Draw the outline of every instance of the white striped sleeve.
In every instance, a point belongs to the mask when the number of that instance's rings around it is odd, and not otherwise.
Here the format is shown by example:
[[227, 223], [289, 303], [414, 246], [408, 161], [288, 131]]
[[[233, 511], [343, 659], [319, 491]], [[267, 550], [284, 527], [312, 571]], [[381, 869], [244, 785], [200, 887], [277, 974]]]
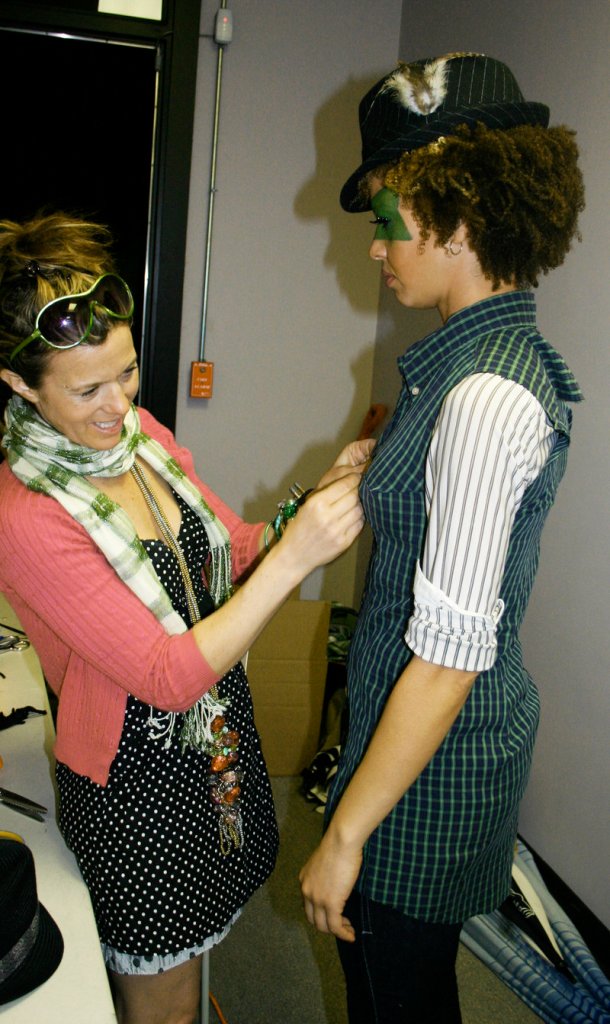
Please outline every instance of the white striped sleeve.
[[446, 396], [434, 429], [426, 466], [426, 502], [428, 526], [422, 561], [416, 576], [414, 612], [409, 622], [406, 640], [413, 651], [425, 660], [470, 671], [481, 671], [492, 666], [496, 653], [495, 630], [503, 609], [499, 597], [511, 529], [526, 487], [538, 476], [552, 450], [555, 434], [538, 400], [522, 386], [491, 373], [470, 375], [461, 382]]

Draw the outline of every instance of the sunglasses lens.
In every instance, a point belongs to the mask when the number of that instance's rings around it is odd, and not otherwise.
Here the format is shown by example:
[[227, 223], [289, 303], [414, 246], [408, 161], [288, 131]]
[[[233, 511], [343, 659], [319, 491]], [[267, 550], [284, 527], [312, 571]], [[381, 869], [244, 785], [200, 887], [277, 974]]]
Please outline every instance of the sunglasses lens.
[[120, 317], [129, 317], [133, 314], [134, 303], [131, 293], [126, 284], [122, 279], [114, 275], [107, 275], [101, 280], [90, 298], [98, 305], [104, 307], [107, 311]]
[[68, 297], [66, 299], [54, 303], [42, 312], [39, 322], [39, 328], [43, 337], [57, 347], [69, 347], [78, 343], [87, 330], [89, 322], [89, 303], [73, 297]]

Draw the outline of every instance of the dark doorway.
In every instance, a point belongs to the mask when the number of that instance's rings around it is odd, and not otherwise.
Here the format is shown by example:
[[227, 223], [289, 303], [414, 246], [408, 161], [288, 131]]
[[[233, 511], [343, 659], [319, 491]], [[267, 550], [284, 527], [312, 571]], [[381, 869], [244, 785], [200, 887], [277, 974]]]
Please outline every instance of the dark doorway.
[[0, 96], [9, 97], [15, 88], [15, 68], [20, 68], [17, 103], [5, 102], [3, 117], [3, 176], [5, 184], [0, 197], [0, 219], [24, 220], [43, 210], [60, 210], [108, 225], [113, 232], [118, 270], [130, 284], [136, 303], [133, 343], [141, 350], [147, 257], [156, 86], [155, 47], [118, 45], [78, 38], [0, 30]]
[[116, 238], [117, 267], [133, 288], [139, 313], [133, 336], [140, 350], [141, 378], [140, 401], [169, 427], [175, 426], [184, 263], [201, 0], [165, 0], [159, 20], [99, 13], [97, 0], [65, 0], [60, 7], [49, 0], [0, 0], [0, 66], [2, 143], [0, 217], [20, 220], [44, 208], [62, 208], [107, 222]]

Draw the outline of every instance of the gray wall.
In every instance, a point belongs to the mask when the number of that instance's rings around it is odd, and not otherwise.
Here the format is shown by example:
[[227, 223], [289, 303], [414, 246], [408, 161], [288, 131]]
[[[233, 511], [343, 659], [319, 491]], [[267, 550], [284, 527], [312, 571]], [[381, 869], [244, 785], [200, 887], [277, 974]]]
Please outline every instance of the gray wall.
[[[234, 41], [225, 49], [206, 349], [206, 357], [215, 363], [215, 391], [210, 401], [187, 398], [190, 361], [197, 358], [209, 179], [211, 126], [216, 69], [216, 46], [207, 38], [201, 39], [190, 205], [177, 435], [195, 451], [200, 472], [236, 510], [252, 520], [268, 519], [294, 479], [313, 485], [344, 443], [356, 436], [369, 405], [377, 313], [378, 278], [366, 256], [370, 231], [365, 220], [344, 215], [338, 205], [338, 189], [359, 161], [356, 105], [364, 92], [396, 60], [402, 0], [311, 0], [300, 4], [293, 0], [231, 0], [235, 23]], [[303, 587], [303, 594], [354, 603], [356, 548], [325, 571], [315, 574]], [[210, 34], [217, 3], [203, 0], [202, 33]]]
[[[511, 64], [526, 95], [550, 103], [553, 119], [578, 128], [589, 201], [582, 225], [584, 238], [563, 267], [541, 283], [538, 295], [541, 327], [567, 358], [586, 391], [587, 402], [577, 410], [570, 465], [545, 533], [542, 563], [524, 633], [528, 664], [542, 692], [543, 719], [521, 825], [525, 836], [608, 925], [607, 887], [610, 841], [608, 833], [609, 635], [606, 612], [608, 583], [608, 405], [604, 391], [608, 378], [608, 138], [610, 4], [605, 0], [577, 4], [570, 0], [515, 0], [508, 6], [476, 0], [447, 7], [446, 0], [261, 0], [232, 0], [236, 39], [225, 52], [207, 355], [216, 365], [215, 394], [209, 403], [188, 399], [189, 366], [198, 349], [216, 50], [207, 37], [201, 39], [182, 341], [177, 436], [194, 450], [201, 474], [246, 518], [267, 518], [293, 478], [312, 483], [339, 446], [356, 434], [370, 400], [394, 403], [397, 387], [395, 356], [437, 321], [434, 314], [409, 312], [379, 296], [379, 278], [366, 256], [371, 233], [366, 217], [349, 217], [338, 209], [337, 189], [359, 160], [356, 107], [366, 88], [393, 65], [398, 54], [405, 59], [463, 49], [487, 52]], [[355, 549], [330, 569], [315, 575], [303, 590], [306, 596], [324, 595], [351, 603], [357, 596], [362, 568]], [[202, 33], [210, 32], [217, 4], [203, 0]]]
[[[483, 52], [504, 60], [514, 72], [526, 97], [549, 103], [552, 123], [565, 123], [577, 129], [587, 190], [587, 207], [581, 223], [583, 240], [568, 257], [564, 266], [542, 281], [538, 290], [539, 322], [547, 336], [565, 356], [584, 389], [587, 402], [577, 407], [569, 466], [544, 534], [541, 565], [523, 633], [527, 664], [541, 691], [543, 711], [532, 776], [522, 811], [521, 829], [524, 836], [600, 918], [610, 927], [609, 880], [610, 850], [609, 807], [610, 666], [608, 513], [610, 481], [608, 453], [610, 430], [607, 390], [610, 377], [608, 334], [610, 321], [610, 207], [608, 181], [610, 126], [610, 76], [608, 54], [610, 39], [610, 2], [601, 0], [578, 4], [571, 0], [514, 0], [508, 5], [479, 0], [456, 4], [449, 19], [447, 0], [404, 0], [399, 57], [404, 60], [462, 50]], [[388, 359], [383, 318], [380, 322], [379, 348]]]

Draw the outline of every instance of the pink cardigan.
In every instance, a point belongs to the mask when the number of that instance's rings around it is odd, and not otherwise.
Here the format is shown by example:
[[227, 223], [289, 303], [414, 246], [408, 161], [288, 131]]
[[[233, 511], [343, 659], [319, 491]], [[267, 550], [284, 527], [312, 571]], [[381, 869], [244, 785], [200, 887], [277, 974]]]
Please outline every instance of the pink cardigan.
[[[185, 711], [218, 679], [198, 649], [190, 632], [170, 637], [143, 603], [127, 588], [86, 533], [53, 498], [29, 491], [3, 462], [0, 466], [0, 587], [15, 610], [39, 656], [46, 679], [59, 698], [55, 756], [75, 771], [104, 786], [120, 740], [128, 693], [165, 711]], [[144, 410], [140, 409], [142, 429], [160, 442], [175, 457], [229, 531], [231, 538], [234, 581], [253, 564], [258, 554], [262, 524], [246, 524], [196, 477], [191, 452], [178, 446], [172, 434]]]

